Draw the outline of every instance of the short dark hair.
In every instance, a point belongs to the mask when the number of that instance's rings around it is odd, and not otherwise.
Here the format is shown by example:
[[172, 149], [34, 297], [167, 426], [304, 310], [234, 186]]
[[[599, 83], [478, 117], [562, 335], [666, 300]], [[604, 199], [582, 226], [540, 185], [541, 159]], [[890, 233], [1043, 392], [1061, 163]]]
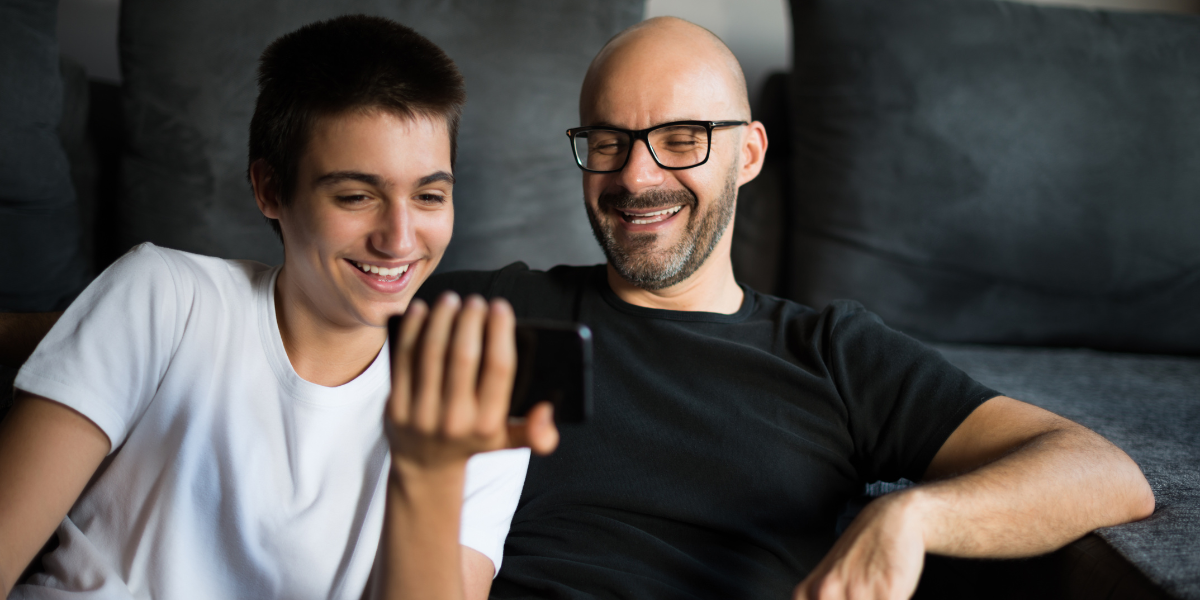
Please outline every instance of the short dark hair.
[[[295, 190], [299, 162], [306, 149], [315, 120], [357, 110], [383, 110], [403, 118], [428, 117], [445, 119], [450, 139], [451, 167], [456, 159], [456, 134], [466, 94], [463, 79], [454, 62], [435, 44], [408, 27], [381, 17], [350, 15], [309, 24], [272, 42], [262, 54], [258, 71], [258, 97], [250, 126], [248, 166], [262, 159], [271, 172], [280, 202], [287, 204]], [[282, 237], [278, 221], [267, 219], [276, 233]]]

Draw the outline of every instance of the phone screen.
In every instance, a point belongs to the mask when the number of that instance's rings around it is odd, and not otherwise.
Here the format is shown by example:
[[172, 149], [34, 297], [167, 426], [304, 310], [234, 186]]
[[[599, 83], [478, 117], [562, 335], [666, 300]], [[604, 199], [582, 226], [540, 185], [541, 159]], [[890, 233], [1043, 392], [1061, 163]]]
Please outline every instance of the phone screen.
[[[522, 417], [539, 402], [548, 401], [554, 405], [555, 421], [561, 423], [581, 423], [590, 416], [592, 409], [592, 334], [584, 324], [561, 321], [522, 319], [517, 322], [516, 335], [518, 362], [509, 414], [514, 417]], [[388, 328], [391, 350], [395, 350], [402, 316], [389, 317]]]

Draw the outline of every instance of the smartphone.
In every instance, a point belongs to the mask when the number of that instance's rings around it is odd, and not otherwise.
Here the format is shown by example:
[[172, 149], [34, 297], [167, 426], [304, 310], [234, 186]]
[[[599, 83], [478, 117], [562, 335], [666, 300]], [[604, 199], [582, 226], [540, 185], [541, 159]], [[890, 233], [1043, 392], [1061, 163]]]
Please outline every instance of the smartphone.
[[582, 324], [562, 321], [519, 319], [516, 328], [516, 340], [518, 360], [510, 416], [522, 417], [539, 402], [549, 401], [553, 404], [555, 420], [559, 423], [581, 423], [591, 416], [592, 404], [592, 335], [589, 328]]
[[[516, 328], [516, 341], [518, 362], [509, 414], [513, 417], [523, 417], [538, 403], [548, 401], [553, 404], [555, 420], [559, 423], [580, 423], [590, 417], [592, 409], [592, 334], [585, 325], [573, 322], [529, 319], [519, 319]], [[388, 328], [390, 348], [396, 348], [401, 315], [389, 317]]]

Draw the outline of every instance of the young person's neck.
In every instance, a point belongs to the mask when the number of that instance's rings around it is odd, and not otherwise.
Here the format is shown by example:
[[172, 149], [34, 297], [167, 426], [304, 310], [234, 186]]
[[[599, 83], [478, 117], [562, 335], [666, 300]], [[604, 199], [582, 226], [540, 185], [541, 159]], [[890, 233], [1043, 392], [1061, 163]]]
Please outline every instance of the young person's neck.
[[607, 268], [608, 284], [621, 300], [633, 305], [650, 308], [679, 311], [694, 311], [732, 314], [740, 310], [745, 295], [735, 279], [728, 248], [723, 248], [724, 240], [701, 267], [686, 280], [670, 287], [659, 290], [648, 290], [635, 286], [620, 276], [610, 263]]
[[349, 382], [364, 372], [376, 358], [386, 339], [386, 329], [361, 325], [344, 326], [333, 323], [323, 316], [311, 300], [304, 295], [302, 290], [290, 284], [285, 267], [278, 277], [274, 297], [276, 315], [283, 345], [293, 369], [303, 380], [329, 387], [335, 387]]

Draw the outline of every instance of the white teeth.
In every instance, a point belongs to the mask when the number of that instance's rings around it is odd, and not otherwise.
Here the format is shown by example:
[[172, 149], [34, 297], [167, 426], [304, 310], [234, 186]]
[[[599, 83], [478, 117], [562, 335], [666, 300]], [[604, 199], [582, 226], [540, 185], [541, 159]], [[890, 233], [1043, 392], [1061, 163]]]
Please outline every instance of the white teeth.
[[356, 261], [352, 261], [354, 265], [365, 273], [375, 274], [383, 278], [389, 278], [393, 281], [406, 272], [410, 265], [405, 265], [393, 268], [380, 267], [375, 265], [370, 265], [362, 263]]
[[[643, 214], [638, 214], [624, 213], [631, 224], [646, 224], [660, 221], [666, 218], [664, 215], [670, 215], [678, 212], [682, 209], [682, 205], [654, 212]], [[652, 218], [661, 216], [664, 218]]]

